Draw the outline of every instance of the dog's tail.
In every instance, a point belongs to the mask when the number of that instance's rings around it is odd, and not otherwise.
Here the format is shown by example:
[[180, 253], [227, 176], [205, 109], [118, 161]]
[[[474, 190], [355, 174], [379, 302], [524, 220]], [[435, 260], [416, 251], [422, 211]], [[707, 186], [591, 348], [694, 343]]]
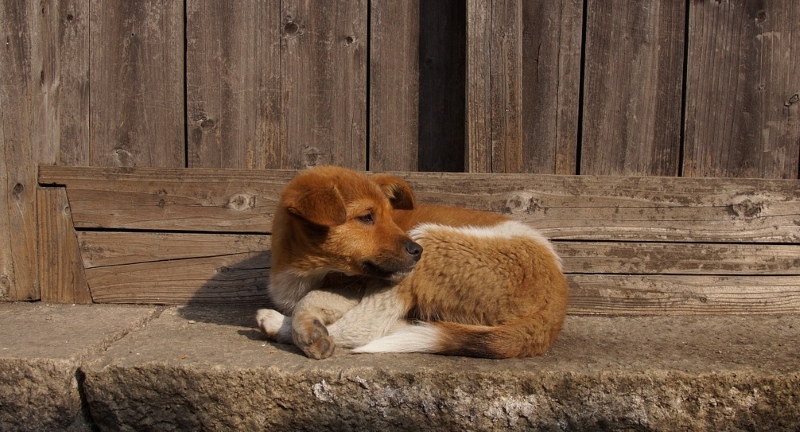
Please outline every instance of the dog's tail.
[[498, 326], [469, 325], [445, 322], [420, 323], [404, 327], [393, 333], [353, 350], [354, 353], [406, 352], [418, 352], [488, 358], [528, 357], [545, 353], [555, 340], [561, 328], [563, 319], [548, 320], [541, 313], [533, 316], [523, 318]]

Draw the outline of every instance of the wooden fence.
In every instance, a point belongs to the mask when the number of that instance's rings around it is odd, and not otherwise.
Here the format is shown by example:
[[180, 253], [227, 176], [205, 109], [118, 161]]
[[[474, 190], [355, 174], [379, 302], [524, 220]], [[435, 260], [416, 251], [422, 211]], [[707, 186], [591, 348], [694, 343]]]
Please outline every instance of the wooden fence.
[[800, 157], [800, 3], [794, 0], [649, 0], [627, 1], [577, 0], [412, 0], [346, 0], [333, 2], [250, 0], [227, 2], [204, 0], [5, 0], [0, 8], [0, 299], [40, 299], [42, 286], [52, 277], [42, 260], [52, 207], [69, 208], [59, 192], [37, 190], [37, 166], [282, 169], [331, 164], [374, 170], [639, 176], [798, 178]]

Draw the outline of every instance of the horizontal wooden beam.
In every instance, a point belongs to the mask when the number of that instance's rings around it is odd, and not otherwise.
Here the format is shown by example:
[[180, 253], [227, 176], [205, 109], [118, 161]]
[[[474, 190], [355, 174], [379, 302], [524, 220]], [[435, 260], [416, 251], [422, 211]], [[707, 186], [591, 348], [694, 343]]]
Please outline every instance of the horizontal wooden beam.
[[[397, 173], [412, 185], [420, 202], [447, 204], [504, 213], [538, 228], [551, 238], [581, 240], [764, 243], [800, 243], [800, 180], [718, 179], [696, 179], [661, 177], [566, 176], [522, 174], [406, 173]], [[272, 213], [280, 190], [296, 172], [204, 169], [123, 169], [41, 166], [39, 173], [39, 183], [66, 185], [76, 228], [93, 228], [217, 232], [262, 233], [271, 231]]]
[[569, 313], [574, 314], [630, 315], [708, 314], [766, 314], [797, 313], [800, 308], [800, 276], [706, 276], [684, 275], [568, 275], [570, 286]]
[[[571, 314], [742, 313], [781, 313], [800, 309], [800, 245], [744, 245], [591, 242], [559, 241], [555, 245], [564, 262], [571, 285]], [[89, 231], [78, 233], [79, 243], [94, 301], [104, 303], [157, 303], [162, 304], [219, 303], [267, 304], [266, 288], [269, 274], [270, 244], [268, 235], [243, 235]]]

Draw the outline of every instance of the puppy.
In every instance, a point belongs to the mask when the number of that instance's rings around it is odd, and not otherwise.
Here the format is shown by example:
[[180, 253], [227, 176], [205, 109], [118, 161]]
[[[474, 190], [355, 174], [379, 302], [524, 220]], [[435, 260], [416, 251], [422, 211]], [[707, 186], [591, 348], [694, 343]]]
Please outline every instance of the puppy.
[[559, 334], [566, 312], [568, 292], [560, 261], [549, 242], [537, 231], [502, 215], [466, 209], [417, 204], [407, 182], [390, 175], [367, 175], [343, 168], [321, 167], [301, 172], [283, 191], [274, 217], [271, 278], [268, 291], [275, 308], [258, 310], [256, 320], [268, 338], [283, 343], [294, 343], [310, 357], [319, 359], [331, 356], [336, 345], [352, 348], [355, 353], [384, 352], [421, 352], [491, 358], [526, 357], [545, 353]]

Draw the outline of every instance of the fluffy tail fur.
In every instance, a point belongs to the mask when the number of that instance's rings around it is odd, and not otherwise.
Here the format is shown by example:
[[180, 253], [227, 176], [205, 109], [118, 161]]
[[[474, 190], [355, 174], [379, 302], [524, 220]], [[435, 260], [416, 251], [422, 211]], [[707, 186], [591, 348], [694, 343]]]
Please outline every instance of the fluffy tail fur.
[[561, 328], [561, 322], [547, 323], [541, 315], [523, 318], [500, 326], [478, 326], [444, 322], [422, 323], [401, 328], [394, 333], [371, 342], [352, 351], [358, 353], [402, 352], [418, 352], [488, 358], [528, 357], [545, 353], [554, 341]]

